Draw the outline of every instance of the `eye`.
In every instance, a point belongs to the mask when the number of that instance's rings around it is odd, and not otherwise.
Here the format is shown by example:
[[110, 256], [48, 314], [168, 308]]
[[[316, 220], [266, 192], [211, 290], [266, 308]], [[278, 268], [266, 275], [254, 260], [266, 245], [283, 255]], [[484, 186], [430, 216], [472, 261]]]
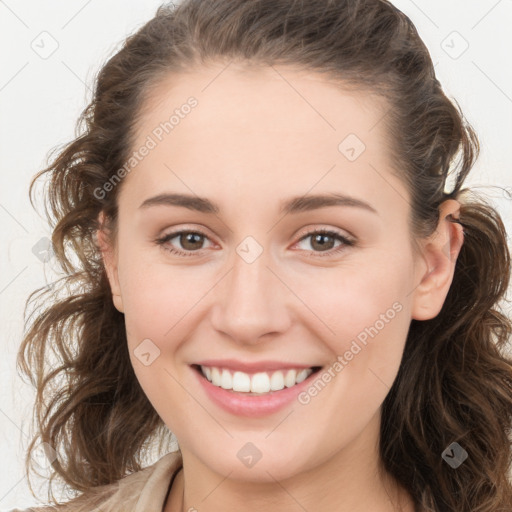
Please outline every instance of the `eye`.
[[[356, 241], [343, 235], [342, 234], [332, 230], [314, 230], [308, 232], [302, 236], [298, 243], [298, 244], [308, 239], [311, 239], [309, 245], [314, 249], [312, 250], [307, 249], [316, 256], [332, 256], [344, 250], [348, 246], [354, 246]], [[337, 241], [341, 243], [338, 246], [334, 248], [333, 244]]]
[[[161, 246], [163, 249], [179, 256], [191, 256], [205, 248], [203, 245], [205, 240], [209, 240], [208, 236], [203, 232], [195, 230], [182, 230], [169, 233], [155, 240], [156, 244]], [[342, 251], [348, 246], [354, 246], [356, 241], [332, 230], [312, 230], [302, 235], [296, 245], [302, 243], [309, 238], [312, 249], [304, 249], [316, 256], [332, 256]], [[175, 247], [170, 242], [176, 238], [183, 250]], [[340, 244], [336, 247], [332, 246], [336, 241]]]
[[[154, 241], [163, 248], [163, 249], [180, 256], [191, 256], [195, 253], [200, 252], [205, 239], [208, 239], [207, 235], [199, 231], [187, 230], [182, 230], [166, 234], [162, 237]], [[176, 238], [184, 250], [177, 249], [174, 247], [168, 247], [169, 243]]]

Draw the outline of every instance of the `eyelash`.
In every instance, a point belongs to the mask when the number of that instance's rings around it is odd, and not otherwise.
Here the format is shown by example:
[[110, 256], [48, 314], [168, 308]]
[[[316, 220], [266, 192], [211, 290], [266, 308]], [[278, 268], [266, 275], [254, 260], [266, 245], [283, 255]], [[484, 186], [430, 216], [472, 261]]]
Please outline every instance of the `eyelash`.
[[[345, 249], [346, 246], [350, 247], [355, 245], [355, 241], [346, 237], [335, 231], [322, 229], [309, 231], [303, 234], [297, 243], [313, 235], [322, 235], [332, 237], [342, 242], [342, 244], [336, 248], [326, 251], [309, 251], [313, 255], [323, 257], [336, 255], [340, 252]], [[165, 244], [172, 239], [182, 234], [196, 234], [208, 238], [206, 234], [197, 230], [182, 230], [167, 234], [162, 237], [155, 240], [155, 243], [160, 246], [165, 250], [173, 254], [180, 256], [192, 256], [200, 252], [201, 250], [185, 252], [174, 248], [165, 247]]]

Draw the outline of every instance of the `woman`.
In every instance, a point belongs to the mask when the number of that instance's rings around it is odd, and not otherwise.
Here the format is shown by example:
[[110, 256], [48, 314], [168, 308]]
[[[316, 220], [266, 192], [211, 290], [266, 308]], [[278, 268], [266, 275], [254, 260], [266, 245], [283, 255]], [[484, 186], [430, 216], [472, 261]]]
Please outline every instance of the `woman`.
[[[512, 492], [507, 473], [510, 456], [511, 360], [505, 354], [511, 331], [510, 321], [498, 311], [511, 275], [505, 228], [497, 211], [462, 188], [479, 150], [476, 135], [441, 89], [428, 52], [409, 19], [387, 1], [187, 0], [177, 7], [164, 5], [104, 66], [98, 77], [93, 100], [82, 116], [86, 129], [40, 174], [49, 173], [48, 199], [53, 218], [55, 252], [67, 275], [62, 284], [79, 286], [39, 312], [27, 332], [18, 356], [21, 370], [37, 385], [36, 417], [38, 430], [27, 452], [27, 471], [32, 451], [43, 445], [56, 478], [80, 495], [55, 510], [189, 511], [273, 510], [399, 511], [504, 511], [512, 508]], [[143, 457], [158, 440], [161, 458], [142, 470]], [[70, 262], [64, 245], [70, 244], [79, 264]], [[180, 448], [170, 452], [171, 431]], [[58, 356], [58, 363], [48, 361], [50, 350]]]

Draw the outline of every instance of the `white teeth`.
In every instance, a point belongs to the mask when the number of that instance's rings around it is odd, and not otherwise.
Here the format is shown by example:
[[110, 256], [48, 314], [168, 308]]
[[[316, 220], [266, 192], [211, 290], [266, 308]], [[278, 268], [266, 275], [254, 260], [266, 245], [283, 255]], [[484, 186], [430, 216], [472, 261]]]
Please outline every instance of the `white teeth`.
[[270, 379], [270, 389], [274, 391], [280, 390], [284, 388], [285, 387], [284, 380], [283, 372], [279, 371], [275, 371], [272, 375]]
[[251, 379], [249, 375], [239, 371], [235, 371], [233, 378], [233, 385], [232, 389], [236, 391], [243, 392], [247, 392], [251, 391]]
[[307, 370], [303, 369], [297, 374], [296, 379], [296, 383], [299, 383], [306, 379], [308, 376]]
[[220, 386], [225, 389], [232, 389], [233, 385], [233, 380], [231, 374], [228, 370], [224, 369], [222, 371], [221, 377], [221, 381]]
[[[270, 379], [267, 374], [262, 372], [263, 373], [257, 373], [252, 376], [251, 381], [251, 392], [260, 393], [265, 393], [270, 391]], [[236, 389], [233, 390], [237, 391]]]
[[202, 373], [212, 384], [221, 388], [238, 392], [267, 393], [271, 391], [278, 391], [284, 389], [284, 387], [291, 387], [303, 381], [312, 373], [313, 369], [298, 369], [281, 370], [270, 372], [260, 372], [253, 374], [249, 374], [239, 371], [235, 371], [232, 375], [231, 370], [213, 367], [200, 366]]
[[292, 387], [296, 382], [296, 370], [290, 369], [292, 370], [288, 370], [284, 378], [284, 382], [286, 387]]
[[[214, 367], [211, 370], [211, 382], [220, 387], [221, 383], [221, 376], [218, 368]], [[203, 372], [204, 375], [205, 373], [202, 365], [201, 368]]]

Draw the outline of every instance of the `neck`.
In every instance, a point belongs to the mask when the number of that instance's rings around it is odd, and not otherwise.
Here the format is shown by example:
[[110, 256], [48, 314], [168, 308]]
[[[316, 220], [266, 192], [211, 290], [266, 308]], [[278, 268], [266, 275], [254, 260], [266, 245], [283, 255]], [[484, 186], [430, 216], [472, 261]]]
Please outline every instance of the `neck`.
[[378, 438], [378, 421], [371, 420], [374, 424], [348, 447], [335, 454], [327, 460], [311, 469], [278, 481], [269, 475], [268, 480], [256, 482], [231, 478], [227, 475], [217, 474], [207, 467], [192, 453], [181, 447], [183, 458], [183, 469], [176, 476], [164, 512], [186, 512], [199, 510], [203, 512], [233, 512], [241, 510], [248, 512], [259, 512], [264, 508], [266, 512], [281, 512], [285, 510], [292, 512], [304, 512], [304, 510], [335, 510], [339, 512], [361, 512], [371, 510], [375, 512], [414, 512], [413, 502], [407, 492], [381, 467], [378, 452], [378, 442], [368, 443], [372, 437], [375, 442]]

